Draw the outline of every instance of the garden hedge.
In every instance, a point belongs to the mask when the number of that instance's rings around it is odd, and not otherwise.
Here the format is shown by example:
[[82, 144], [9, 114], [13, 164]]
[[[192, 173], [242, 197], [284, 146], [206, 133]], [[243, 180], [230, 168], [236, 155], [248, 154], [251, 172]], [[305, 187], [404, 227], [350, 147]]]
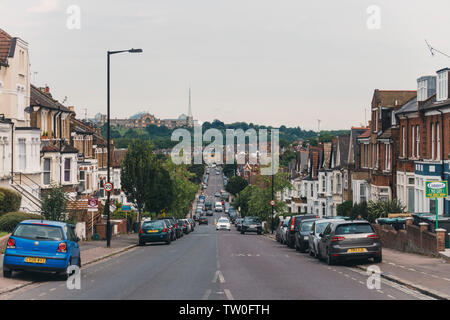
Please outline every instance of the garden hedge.
[[11, 212], [17, 212], [20, 208], [20, 206], [22, 198], [21, 194], [11, 189], [5, 188], [0, 188], [0, 217], [6, 213]]
[[39, 220], [44, 218], [40, 215], [30, 213], [18, 212], [10, 212], [0, 217], [0, 231], [4, 231], [10, 233], [11, 233], [17, 225], [21, 222], [25, 220]]

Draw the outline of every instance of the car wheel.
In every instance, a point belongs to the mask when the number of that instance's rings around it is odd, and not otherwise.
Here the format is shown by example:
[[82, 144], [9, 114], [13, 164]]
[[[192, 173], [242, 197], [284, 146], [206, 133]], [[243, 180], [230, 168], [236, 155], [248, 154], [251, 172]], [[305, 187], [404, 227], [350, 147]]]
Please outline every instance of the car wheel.
[[12, 270], [3, 269], [3, 277], [6, 278], [11, 278], [12, 276]]
[[61, 280], [66, 281], [67, 281], [70, 275], [68, 272], [67, 272], [69, 268], [72, 264], [71, 262], [71, 258], [70, 257], [69, 262], [65, 271], [61, 272], [60, 275]]
[[295, 241], [295, 247], [296, 251], [300, 251], [300, 247], [297, 245], [297, 241]]
[[375, 264], [376, 263], [381, 263], [382, 261], [382, 256], [380, 253], [380, 255], [373, 258]]
[[312, 249], [309, 250], [309, 254], [312, 258], [314, 255], [314, 251], [313, 253]]
[[170, 245], [171, 243], [171, 241], [170, 236], [166, 242], [167, 245]]
[[260, 231], [258, 231], [257, 234], [260, 235], [263, 233]]
[[241, 234], [245, 234], [245, 231], [241, 230], [240, 234], [241, 232]]
[[139, 246], [144, 246], [145, 244], [145, 242], [140, 240], [139, 241]]

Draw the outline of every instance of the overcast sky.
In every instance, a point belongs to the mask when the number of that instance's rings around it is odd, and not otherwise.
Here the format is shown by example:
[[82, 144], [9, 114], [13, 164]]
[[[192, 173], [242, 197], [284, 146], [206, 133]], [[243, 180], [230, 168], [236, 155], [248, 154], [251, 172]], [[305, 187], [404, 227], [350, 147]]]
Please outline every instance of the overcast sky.
[[[347, 129], [351, 126], [363, 124], [375, 88], [415, 90], [417, 77], [435, 73], [439, 68], [450, 66], [450, 60], [442, 56], [431, 57], [423, 39], [427, 39], [437, 49], [449, 53], [450, 5], [449, 0], [381, 0], [377, 1], [355, 0], [306, 1], [292, 0], [80, 0], [0, 0], [0, 27], [13, 36], [20, 37], [29, 43], [34, 83], [40, 86], [47, 84], [57, 99], [68, 97], [67, 104], [75, 106], [79, 117], [84, 117], [85, 107], [89, 117], [106, 110], [106, 51], [141, 47], [145, 53], [116, 55], [112, 59], [112, 117], [128, 117], [139, 111], [149, 111], [159, 118], [174, 118], [188, 111], [188, 88], [191, 83], [194, 118], [205, 122], [217, 118], [227, 123], [241, 121], [277, 126], [282, 124], [317, 130], [317, 119], [321, 119], [321, 129]], [[81, 30], [67, 28], [67, 7], [77, 5], [81, 10]], [[380, 7], [380, 29], [368, 29], [367, 20], [373, 16], [366, 11], [372, 4]]]

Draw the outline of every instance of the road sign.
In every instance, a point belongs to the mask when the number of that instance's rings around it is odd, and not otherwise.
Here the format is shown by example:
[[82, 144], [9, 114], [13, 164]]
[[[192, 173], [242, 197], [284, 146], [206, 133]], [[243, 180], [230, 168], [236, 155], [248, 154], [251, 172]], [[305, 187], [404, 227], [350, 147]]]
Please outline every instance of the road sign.
[[431, 199], [435, 198], [436, 218], [436, 229], [438, 229], [438, 199], [441, 198], [446, 198], [448, 195], [448, 185], [447, 181], [428, 181], [425, 183], [426, 189], [426, 197]]
[[275, 201], [273, 200], [270, 201], [271, 206], [275, 206]]
[[97, 211], [98, 209], [98, 200], [99, 199], [95, 198], [92, 197], [88, 199], [88, 211]]
[[429, 198], [446, 198], [448, 195], [448, 185], [447, 181], [427, 181], [426, 184], [426, 197]]
[[107, 182], [106, 184], [105, 182], [104, 190], [107, 192], [111, 192], [113, 189], [113, 184], [109, 182]]

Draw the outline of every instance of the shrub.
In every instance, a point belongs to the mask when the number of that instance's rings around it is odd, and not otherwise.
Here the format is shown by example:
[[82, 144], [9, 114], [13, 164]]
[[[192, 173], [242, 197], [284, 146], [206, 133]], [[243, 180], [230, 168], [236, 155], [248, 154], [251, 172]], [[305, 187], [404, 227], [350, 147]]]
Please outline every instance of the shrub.
[[377, 218], [387, 217], [389, 213], [404, 213], [406, 208], [398, 199], [394, 199], [391, 201], [376, 201], [378, 202], [369, 201], [368, 208], [368, 213], [367, 220], [374, 223]]
[[4, 231], [9, 233], [13, 231], [16, 226], [21, 222], [25, 220], [38, 220], [43, 219], [43, 217], [39, 215], [29, 213], [19, 212], [10, 212], [0, 217], [0, 231]]
[[11, 189], [5, 188], [0, 188], [0, 216], [4, 215], [5, 213], [12, 212], [16, 212], [19, 210], [22, 198], [22, 196], [17, 192]]

